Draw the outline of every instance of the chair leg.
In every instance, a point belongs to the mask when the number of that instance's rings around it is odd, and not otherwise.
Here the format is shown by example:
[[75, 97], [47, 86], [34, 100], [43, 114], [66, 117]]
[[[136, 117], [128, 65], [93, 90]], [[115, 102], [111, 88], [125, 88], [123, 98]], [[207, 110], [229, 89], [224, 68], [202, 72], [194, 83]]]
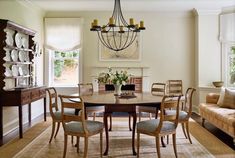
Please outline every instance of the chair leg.
[[60, 127], [60, 122], [57, 123], [57, 129], [54, 137], [55, 139], [57, 135]]
[[55, 130], [55, 126], [56, 122], [53, 121], [52, 126], [52, 131], [51, 136], [49, 142], [50, 143], [51, 143]]
[[155, 139], [156, 143], [156, 147], [158, 158], [160, 158], [161, 157], [160, 152], [160, 141], [159, 136], [156, 136]]
[[139, 112], [139, 123], [141, 120], [141, 112]]
[[167, 135], [167, 144], [169, 144], [169, 135]]
[[132, 131], [131, 124], [131, 115], [129, 113], [129, 130]]
[[111, 114], [109, 115], [110, 119], [110, 126], [109, 131], [112, 131], [112, 115]]
[[192, 144], [192, 141], [190, 137], [189, 128], [189, 122], [186, 122], [186, 130], [188, 138], [191, 144]]
[[88, 137], [84, 137], [84, 158], [87, 158], [88, 148]]
[[73, 146], [73, 136], [71, 136], [71, 143]]
[[67, 157], [66, 156], [67, 148], [67, 136], [68, 135], [64, 134], [64, 147], [63, 158]]
[[93, 114], [93, 121], [95, 121], [96, 115], [95, 111]]
[[177, 154], [176, 141], [176, 134], [172, 134], [173, 143], [174, 153], [176, 158], [178, 157]]
[[102, 158], [103, 154], [103, 130], [100, 134], [100, 157]]
[[[77, 136], [77, 145], [76, 143], [77, 147], [77, 153], [79, 153], [79, 149], [80, 137]], [[72, 136], [72, 138], [73, 138], [73, 137]]]
[[137, 158], [139, 158], [139, 152], [140, 148], [139, 150], [140, 146], [140, 133], [137, 133]]
[[205, 127], [205, 118], [202, 118], [202, 126]]
[[186, 134], [185, 129], [184, 123], [181, 123], [181, 125], [184, 135], [186, 139], [188, 138]]
[[151, 112], [150, 114], [149, 112], [149, 118], [151, 121], [152, 116]]

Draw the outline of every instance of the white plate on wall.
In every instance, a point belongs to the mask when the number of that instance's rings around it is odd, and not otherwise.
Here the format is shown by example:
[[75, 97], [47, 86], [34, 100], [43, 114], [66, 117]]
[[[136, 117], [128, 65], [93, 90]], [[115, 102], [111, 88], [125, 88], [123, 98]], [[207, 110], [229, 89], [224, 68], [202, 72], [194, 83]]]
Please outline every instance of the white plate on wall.
[[18, 71], [20, 76], [21, 76], [25, 75], [23, 74], [23, 70], [21, 66], [19, 66]]
[[13, 36], [15, 32], [15, 31], [7, 28], [3, 30], [6, 32], [6, 40], [5, 41], [7, 45], [13, 46], [14, 42], [14, 40]]
[[28, 43], [29, 45], [28, 40], [28, 36], [27, 35], [23, 35], [22, 38], [22, 44], [23, 48], [27, 48], [26, 49], [28, 48]]
[[19, 72], [18, 71], [18, 66], [16, 65], [12, 65], [12, 74], [14, 77], [18, 76]]
[[4, 49], [6, 53], [5, 52], [6, 56], [2, 59], [5, 61], [11, 61], [11, 58], [10, 49], [4, 48]]
[[23, 51], [19, 51], [19, 60], [22, 62], [26, 61], [25, 60], [25, 52]]
[[25, 65], [21, 67], [23, 72], [23, 75], [29, 75], [29, 70], [27, 65]]
[[15, 42], [17, 47], [20, 48], [22, 47], [22, 34], [18, 33], [15, 35]]
[[11, 77], [12, 76], [12, 72], [9, 67], [6, 67], [4, 75], [7, 77]]
[[13, 50], [12, 49], [11, 54], [12, 61], [16, 62], [18, 59], [18, 51], [17, 50]]

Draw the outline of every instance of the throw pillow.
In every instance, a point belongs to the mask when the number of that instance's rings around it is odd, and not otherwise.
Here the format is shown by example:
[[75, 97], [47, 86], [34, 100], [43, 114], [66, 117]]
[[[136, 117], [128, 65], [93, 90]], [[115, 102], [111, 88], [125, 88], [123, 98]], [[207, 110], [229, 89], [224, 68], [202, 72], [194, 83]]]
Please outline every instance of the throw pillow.
[[225, 88], [223, 87], [221, 87], [220, 94], [219, 98], [217, 102], [217, 105], [222, 106], [223, 104], [223, 102], [225, 94]]
[[225, 89], [225, 93], [223, 103], [221, 107], [228, 108], [230, 108], [235, 109], [235, 91], [233, 90]]

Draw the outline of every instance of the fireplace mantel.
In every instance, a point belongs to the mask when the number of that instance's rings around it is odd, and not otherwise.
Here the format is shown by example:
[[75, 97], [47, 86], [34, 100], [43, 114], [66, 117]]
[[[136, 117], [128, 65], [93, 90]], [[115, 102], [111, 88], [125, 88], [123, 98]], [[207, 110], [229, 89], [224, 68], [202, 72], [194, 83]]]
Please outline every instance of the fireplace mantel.
[[128, 70], [126, 71], [134, 77], [137, 77], [142, 78], [142, 91], [147, 92], [145, 91], [150, 91], [150, 83], [149, 76], [150, 78], [149, 71], [149, 67], [145, 66], [111, 66], [113, 67], [107, 66], [92, 66], [92, 75], [91, 73], [92, 80], [94, 87], [94, 91], [98, 91], [98, 87], [97, 78], [99, 74], [99, 73], [103, 72], [107, 72], [108, 70], [108, 68], [112, 68], [114, 71], [117, 70]]

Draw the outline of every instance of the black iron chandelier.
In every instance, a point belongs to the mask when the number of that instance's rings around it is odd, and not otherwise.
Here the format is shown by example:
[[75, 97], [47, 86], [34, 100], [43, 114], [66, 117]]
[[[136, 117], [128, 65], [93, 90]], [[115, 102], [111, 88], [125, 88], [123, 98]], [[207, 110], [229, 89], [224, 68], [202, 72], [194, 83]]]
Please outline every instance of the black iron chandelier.
[[137, 34], [142, 30], [145, 30], [144, 23], [143, 21], [140, 21], [140, 25], [134, 23], [134, 19], [132, 18], [129, 19], [129, 25], [126, 21], [123, 16], [121, 8], [120, 0], [115, 0], [114, 8], [111, 19], [110, 17], [109, 19], [109, 23], [105, 25], [101, 26], [98, 25], [98, 20], [96, 19], [92, 22], [90, 31], [96, 31], [98, 34], [99, 39], [104, 46], [114, 51], [120, 51], [125, 49], [131, 45], [135, 40], [137, 38]]

